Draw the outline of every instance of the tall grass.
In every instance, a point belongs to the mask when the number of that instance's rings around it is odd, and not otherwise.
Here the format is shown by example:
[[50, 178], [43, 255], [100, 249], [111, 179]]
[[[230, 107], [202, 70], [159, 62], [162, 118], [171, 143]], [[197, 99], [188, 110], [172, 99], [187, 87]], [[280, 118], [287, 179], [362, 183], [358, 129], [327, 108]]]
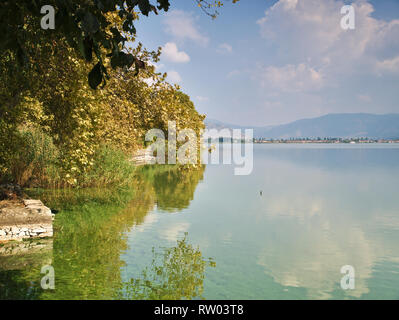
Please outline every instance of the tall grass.
[[[0, 182], [16, 183], [24, 187], [58, 188], [62, 188], [70, 186], [64, 178], [65, 174], [59, 160], [60, 154], [59, 150], [53, 142], [52, 138], [38, 129], [29, 127], [21, 129], [19, 132], [11, 159], [8, 163], [4, 174], [0, 178]], [[135, 168], [124, 153], [115, 147], [107, 145], [102, 145], [97, 151], [93, 160], [94, 165], [86, 170], [78, 177], [76, 186], [81, 187], [117, 187], [127, 185], [132, 181]]]
[[134, 165], [130, 162], [124, 152], [115, 148], [115, 147], [107, 145], [102, 145], [97, 151], [95, 155], [93, 167], [82, 176], [78, 182], [80, 186], [87, 187], [101, 187], [105, 186], [114, 187], [119, 187], [124, 186], [132, 182], [134, 177], [135, 169]]
[[48, 186], [48, 184], [57, 185], [61, 184], [60, 172], [57, 163], [59, 152], [53, 143], [52, 138], [35, 128], [24, 128], [18, 132], [14, 147], [13, 145], [14, 150], [10, 159], [6, 173], [2, 180], [8, 182], [16, 183], [22, 186], [29, 186], [41, 185]]

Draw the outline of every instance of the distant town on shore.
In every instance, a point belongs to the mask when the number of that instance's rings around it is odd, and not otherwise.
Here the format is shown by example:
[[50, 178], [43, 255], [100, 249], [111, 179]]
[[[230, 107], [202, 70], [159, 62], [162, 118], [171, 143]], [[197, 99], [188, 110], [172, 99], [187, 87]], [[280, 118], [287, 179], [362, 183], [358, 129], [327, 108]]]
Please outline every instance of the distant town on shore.
[[380, 139], [358, 138], [315, 138], [317, 139], [311, 138], [303, 138], [297, 139], [299, 138], [281, 139], [266, 139], [262, 138], [256, 139], [254, 138], [253, 142], [256, 143], [331, 143], [347, 143], [351, 144], [364, 143], [399, 143], [399, 139]]
[[215, 129], [220, 132], [222, 137], [233, 137], [232, 132], [233, 129], [240, 129], [242, 137], [244, 139], [245, 129], [253, 129], [253, 134], [254, 142], [259, 143], [378, 143], [393, 143], [399, 141], [399, 114], [384, 114], [352, 113], [343, 113], [339, 114], [328, 114], [320, 117], [308, 119], [303, 119], [285, 124], [270, 126], [256, 127], [236, 125], [207, 118], [205, 118], [206, 129]]
[[[382, 139], [360, 138], [298, 138], [280, 139], [258, 138], [253, 138], [252, 141], [253, 143], [262, 144], [262, 143], [267, 144], [307, 144], [317, 143], [324, 144], [361, 144], [384, 143], [399, 143], [399, 139]], [[208, 143], [242, 143], [251, 142], [251, 140], [245, 139], [235, 139], [227, 137], [220, 137], [219, 139], [215, 138], [211, 139], [208, 139]]]

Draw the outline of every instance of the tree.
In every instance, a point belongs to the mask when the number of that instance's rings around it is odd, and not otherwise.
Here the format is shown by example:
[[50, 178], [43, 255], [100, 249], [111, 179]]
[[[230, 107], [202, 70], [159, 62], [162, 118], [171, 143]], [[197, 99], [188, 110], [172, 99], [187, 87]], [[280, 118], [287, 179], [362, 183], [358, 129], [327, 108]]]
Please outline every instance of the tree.
[[[165, 81], [167, 75], [156, 73], [152, 62], [158, 63], [161, 51], [148, 51], [139, 43], [135, 45], [135, 30], [131, 28], [138, 15], [169, 9], [169, 1], [158, 1], [158, 7], [150, 5], [148, 0], [133, 1], [97, 0], [45, 0], [46, 4], [54, 5], [57, 13], [55, 30], [44, 30], [40, 28], [40, 7], [45, 1], [7, 0], [0, 3], [0, 47], [2, 51], [0, 58], [0, 178], [9, 176], [18, 153], [26, 144], [21, 134], [29, 126], [50, 137], [58, 151], [64, 178], [71, 184], [93, 167], [93, 160], [100, 145], [109, 144], [129, 154], [143, 146], [146, 131], [151, 128], [167, 130], [168, 120], [176, 121], [177, 129], [190, 128], [195, 130], [198, 137], [203, 127], [204, 116], [199, 114], [188, 96], [181, 92], [178, 86], [172, 86]], [[219, 2], [212, 3], [196, 0], [208, 13], [211, 8], [221, 6]], [[108, 85], [101, 90], [89, 90], [104, 82], [108, 78]], [[129, 42], [130, 46], [124, 47], [125, 42]], [[128, 60], [134, 63], [126, 64]]]
[[[91, 87], [95, 88], [108, 78], [108, 73], [104, 65], [104, 55], [110, 58], [112, 67], [130, 67], [134, 65], [137, 70], [144, 68], [143, 62], [131, 54], [123, 51], [124, 46], [127, 39], [116, 27], [109, 28], [110, 22], [106, 16], [111, 13], [117, 13], [123, 22], [123, 31], [129, 35], [136, 35], [136, 30], [133, 22], [139, 12], [147, 17], [153, 11], [156, 15], [159, 10], [167, 11], [170, 5], [168, 0], [157, 0], [157, 6], [151, 4], [149, 0], [41, 0], [34, 1], [28, 0], [10, 0], [2, 3], [0, 9], [0, 49], [4, 52], [9, 51], [16, 56], [20, 65], [28, 65], [32, 63], [29, 45], [34, 44], [40, 38], [46, 38], [51, 32], [66, 41], [70, 47], [81, 53], [87, 62], [93, 62], [93, 53], [98, 60], [89, 73], [88, 78]], [[56, 11], [56, 25], [54, 30], [40, 30], [39, 22], [41, 17], [40, 11], [43, 5], [51, 5]], [[27, 23], [33, 23], [38, 30], [32, 39], [32, 33], [27, 32]]]
[[[157, 74], [152, 64], [138, 75], [119, 69], [110, 71], [110, 81], [103, 90], [90, 90], [85, 79], [90, 66], [78, 56], [76, 52], [64, 42], [54, 37], [50, 42], [44, 41], [37, 44], [37, 48], [32, 54], [33, 68], [26, 70], [19, 68], [11, 54], [0, 60], [1, 79], [0, 84], [0, 146], [0, 176], [11, 175], [16, 164], [15, 159], [19, 158], [22, 165], [26, 156], [20, 154], [26, 144], [20, 130], [26, 133], [26, 126], [38, 129], [51, 138], [58, 151], [62, 179], [69, 184], [79, 183], [79, 178], [84, 177], [94, 166], [94, 160], [101, 146], [110, 145], [129, 155], [137, 149], [143, 147], [145, 134], [150, 128], [159, 128], [166, 132], [169, 119], [175, 121], [178, 129], [189, 128], [196, 130], [198, 137], [200, 130], [204, 128], [203, 121], [204, 117], [197, 112], [189, 97], [183, 93], [176, 87], [165, 82], [166, 74]], [[132, 54], [147, 62], [158, 62], [160, 51], [148, 51], [139, 44], [134, 49], [130, 49]], [[114, 15], [115, 25], [120, 26], [119, 17]], [[18, 171], [30, 167], [30, 161]], [[109, 59], [104, 60], [106, 67], [110, 63]], [[23, 83], [32, 83], [29, 87]]]
[[[168, 11], [170, 6], [170, 0], [157, 0], [155, 5], [148, 0], [18, 0], [5, 0], [0, 3], [0, 48], [1, 52], [11, 53], [17, 60], [19, 64], [29, 68], [33, 64], [31, 51], [41, 39], [48, 39], [50, 33], [67, 42], [68, 46], [80, 53], [89, 64], [94, 62], [94, 55], [97, 61], [88, 74], [88, 80], [91, 88], [95, 89], [102, 83], [109, 79], [109, 73], [104, 63], [104, 57], [110, 58], [112, 68], [125, 67], [130, 68], [134, 66], [137, 74], [140, 69], [146, 68], [144, 62], [131, 53], [125, 53], [125, 43], [132, 37], [136, 37], [136, 29], [133, 23], [139, 14], [147, 16], [151, 13], [158, 14], [158, 11]], [[41, 30], [40, 24], [41, 14], [41, 8], [46, 5], [53, 6], [56, 13], [54, 30]], [[210, 8], [223, 6], [221, 1], [210, 2], [202, 0], [195, 0], [200, 7], [211, 16], [215, 17], [217, 13], [210, 13]], [[112, 25], [108, 18], [110, 14], [117, 14], [121, 20], [122, 30]], [[32, 33], [28, 31], [30, 25], [34, 26], [36, 32]]]

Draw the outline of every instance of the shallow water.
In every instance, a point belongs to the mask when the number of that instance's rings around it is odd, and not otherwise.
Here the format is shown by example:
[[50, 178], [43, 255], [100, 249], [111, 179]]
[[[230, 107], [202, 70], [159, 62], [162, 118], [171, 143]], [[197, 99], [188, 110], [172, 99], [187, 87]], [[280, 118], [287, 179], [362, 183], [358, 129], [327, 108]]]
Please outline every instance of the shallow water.
[[[140, 169], [134, 189], [118, 192], [99, 190], [86, 191], [79, 194], [68, 192], [48, 193], [35, 191], [48, 205], [62, 210], [56, 215], [54, 239], [46, 243], [41, 254], [14, 256], [0, 256], [0, 298], [43, 299], [107, 299], [122, 298], [145, 299], [149, 298], [264, 299], [399, 299], [399, 146], [394, 144], [346, 145], [280, 145], [254, 145], [254, 170], [249, 176], [234, 176], [234, 165], [208, 165], [203, 169], [192, 172], [182, 172], [173, 168], [158, 168]], [[55, 273], [55, 290], [40, 289], [41, 267], [46, 264], [53, 265]], [[355, 289], [341, 289], [341, 268], [344, 264], [353, 266], [355, 273]]]

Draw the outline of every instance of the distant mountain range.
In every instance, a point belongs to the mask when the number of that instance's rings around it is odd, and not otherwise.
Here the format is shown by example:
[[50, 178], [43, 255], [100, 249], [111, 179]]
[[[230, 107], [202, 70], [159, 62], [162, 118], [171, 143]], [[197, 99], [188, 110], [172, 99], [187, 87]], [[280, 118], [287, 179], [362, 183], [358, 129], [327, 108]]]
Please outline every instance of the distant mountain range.
[[[261, 127], [254, 127], [254, 138], [278, 139], [301, 138], [353, 138], [364, 137], [376, 139], [399, 139], [399, 114], [386, 114], [382, 115], [362, 113], [341, 113], [339, 114], [329, 114], [315, 118], [298, 120], [287, 124]], [[220, 129], [224, 128], [233, 129], [240, 129], [251, 128], [222, 122], [217, 120], [209, 119], [204, 119], [207, 129]]]

